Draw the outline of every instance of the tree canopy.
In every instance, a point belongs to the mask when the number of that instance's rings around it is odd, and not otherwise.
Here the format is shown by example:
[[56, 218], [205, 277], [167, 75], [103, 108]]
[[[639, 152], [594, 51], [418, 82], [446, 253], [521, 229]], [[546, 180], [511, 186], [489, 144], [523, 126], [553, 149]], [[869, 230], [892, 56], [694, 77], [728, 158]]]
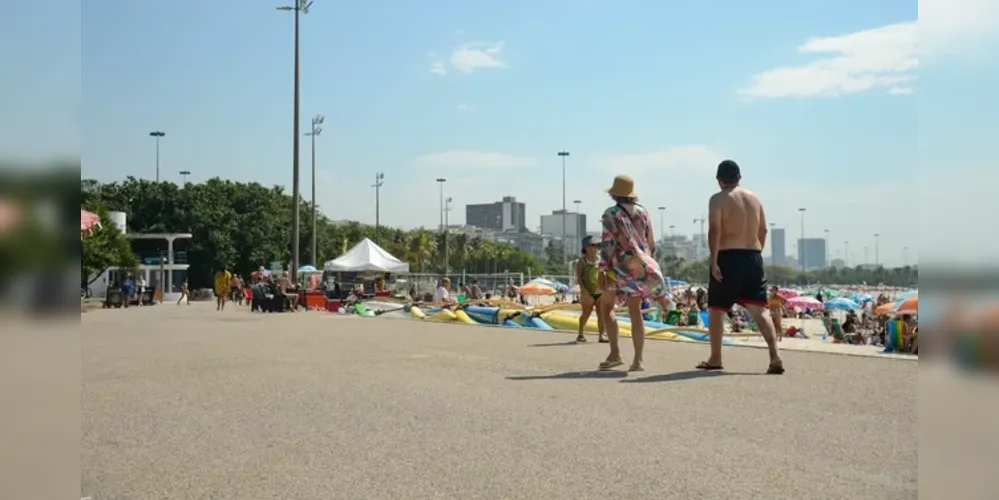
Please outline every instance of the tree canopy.
[[[121, 182], [101, 183], [91, 180], [82, 180], [83, 206], [100, 207], [108, 211], [126, 212], [128, 231], [139, 233], [191, 233], [193, 237], [188, 248], [189, 276], [192, 286], [209, 286], [214, 271], [223, 267], [246, 274], [274, 261], [291, 262], [292, 197], [279, 186], [267, 187], [257, 183], [244, 183], [214, 178], [198, 184], [188, 183], [182, 186], [169, 182], [156, 182], [129, 177]], [[445, 235], [423, 228], [408, 231], [382, 226], [376, 235], [375, 227], [354, 222], [330, 221], [317, 206], [317, 257], [310, 256], [312, 216], [310, 204], [300, 198], [300, 261], [318, 266], [342, 254], [365, 237], [372, 239], [398, 258], [409, 263], [413, 272], [439, 273], [444, 271]], [[539, 274], [546, 271], [546, 264], [514, 247], [460, 234], [450, 233], [446, 239], [450, 272], [489, 273], [509, 271]]]

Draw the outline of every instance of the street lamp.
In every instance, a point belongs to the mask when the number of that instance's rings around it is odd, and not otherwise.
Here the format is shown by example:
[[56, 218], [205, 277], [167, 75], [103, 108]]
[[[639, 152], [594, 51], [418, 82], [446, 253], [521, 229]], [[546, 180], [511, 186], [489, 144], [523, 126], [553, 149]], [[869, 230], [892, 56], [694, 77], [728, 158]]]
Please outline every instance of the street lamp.
[[561, 151], [556, 154], [561, 157], [562, 169], [562, 245], [563, 263], [567, 266], [568, 262], [566, 248], [566, 158], [571, 154], [567, 151]]
[[293, 201], [292, 224], [292, 264], [291, 274], [293, 283], [297, 281], [300, 258], [300, 237], [299, 168], [300, 126], [300, 61], [299, 38], [300, 15], [308, 13], [309, 8], [313, 2], [308, 0], [297, 0], [294, 6], [281, 6], [276, 9], [283, 11], [294, 11], [294, 75], [293, 120]]
[[830, 232], [829, 228], [824, 230], [825, 235], [824, 246], [824, 256], [825, 258], [824, 263], [824, 267], [829, 267], [829, 255], [830, 251], [829, 242], [829, 236]]
[[191, 173], [191, 172], [187, 170], [183, 170], [178, 173], [182, 176], [183, 182], [186, 186], [187, 180], [187, 176], [192, 174]]
[[380, 189], [383, 185], [384, 173], [376, 173], [375, 178], [375, 182], [372, 186], [375, 190], [375, 229], [376, 243], [381, 244], [380, 235]]
[[164, 137], [165, 133], [161, 131], [153, 131], [149, 133], [150, 136], [155, 138], [156, 147], [155, 166], [155, 176], [156, 182], [160, 182], [160, 138]]
[[874, 246], [875, 254], [875, 265], [876, 269], [880, 265], [879, 258], [879, 234], [875, 232], [874, 236], [875, 240], [875, 248]]
[[440, 189], [440, 222], [439, 230], [442, 234], [444, 230], [444, 193], [443, 195], [444, 183], [446, 182], [446, 178], [437, 178], [435, 182], [439, 183]]
[[904, 266], [908, 268], [908, 247], [903, 247]]
[[844, 264], [847, 268], [849, 264], [849, 241], [847, 240], [845, 241], [844, 242]]
[[449, 256], [448, 233], [450, 205], [454, 198], [449, 197], [445, 199], [444, 212], [444, 275], [447, 276], [449, 271]]
[[802, 272], [804, 273], [806, 269], [805, 262], [805, 241], [804, 243], [805, 236], [805, 216], [806, 208], [799, 208], [798, 210], [800, 214], [800, 241], [798, 246], [800, 263]]
[[666, 235], [664, 229], [665, 212], [666, 208], [665, 206], [659, 206], [658, 209], [660, 212], [660, 238], [663, 238], [665, 241]]
[[321, 134], [324, 119], [323, 115], [319, 114], [312, 119], [312, 127], [310, 132], [304, 135], [311, 137], [311, 167], [312, 171], [311, 184], [312, 191], [311, 196], [312, 203], [311, 210], [312, 223], [311, 232], [311, 255], [314, 266], [318, 266], [317, 247], [317, 224], [316, 220], [317, 216], [316, 207], [316, 137]]

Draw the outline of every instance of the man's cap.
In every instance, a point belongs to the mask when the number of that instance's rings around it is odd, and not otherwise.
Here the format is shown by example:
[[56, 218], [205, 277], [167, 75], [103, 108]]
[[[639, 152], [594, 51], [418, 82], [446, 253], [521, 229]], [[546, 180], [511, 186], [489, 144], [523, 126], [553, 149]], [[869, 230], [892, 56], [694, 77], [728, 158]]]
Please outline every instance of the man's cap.
[[597, 243], [593, 241], [594, 237], [591, 235], [586, 235], [582, 240], [582, 247], [584, 248], [591, 245], [596, 245]]
[[723, 182], [733, 182], [741, 179], [741, 173], [740, 168], [737, 163], [731, 160], [723, 160], [718, 166], [716, 175], [716, 179]]

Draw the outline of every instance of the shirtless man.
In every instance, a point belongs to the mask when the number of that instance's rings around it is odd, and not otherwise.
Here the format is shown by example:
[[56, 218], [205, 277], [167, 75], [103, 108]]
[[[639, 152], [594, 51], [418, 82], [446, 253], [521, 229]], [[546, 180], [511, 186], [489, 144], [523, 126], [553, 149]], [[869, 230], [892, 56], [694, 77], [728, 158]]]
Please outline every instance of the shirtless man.
[[716, 177], [721, 190], [712, 196], [709, 203], [709, 238], [711, 276], [708, 291], [710, 357], [696, 367], [703, 370], [723, 370], [721, 354], [724, 317], [735, 303], [743, 305], [749, 312], [767, 343], [770, 359], [767, 374], [781, 374], [785, 371], [778, 352], [774, 325], [767, 311], [767, 289], [762, 254], [767, 234], [767, 223], [762, 203], [755, 194], [739, 186], [741, 178], [740, 168], [734, 161], [726, 160], [719, 164]]

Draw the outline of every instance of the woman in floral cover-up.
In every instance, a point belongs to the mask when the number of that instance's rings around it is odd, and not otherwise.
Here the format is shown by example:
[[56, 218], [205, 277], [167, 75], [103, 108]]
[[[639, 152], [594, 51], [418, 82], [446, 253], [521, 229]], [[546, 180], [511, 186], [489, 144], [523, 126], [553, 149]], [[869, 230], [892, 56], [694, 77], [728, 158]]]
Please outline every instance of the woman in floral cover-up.
[[[607, 192], [617, 203], [605, 211], [602, 218], [603, 230], [601, 245], [602, 268], [608, 272], [605, 287], [616, 299], [617, 305], [626, 305], [631, 319], [632, 337], [635, 353], [629, 372], [644, 370], [642, 357], [645, 333], [641, 307], [643, 300], [655, 299], [665, 306], [666, 285], [662, 272], [654, 257], [654, 236], [648, 211], [638, 203], [633, 181], [628, 175], [618, 175]], [[619, 328], [616, 321], [609, 321], [606, 328], [610, 346], [610, 353], [607, 359], [600, 364], [600, 369], [605, 370], [622, 365], [618, 341]], [[611, 309], [615, 306], [614, 301], [604, 301], [603, 307]], [[606, 310], [607, 317], [613, 318], [613, 310]]]

